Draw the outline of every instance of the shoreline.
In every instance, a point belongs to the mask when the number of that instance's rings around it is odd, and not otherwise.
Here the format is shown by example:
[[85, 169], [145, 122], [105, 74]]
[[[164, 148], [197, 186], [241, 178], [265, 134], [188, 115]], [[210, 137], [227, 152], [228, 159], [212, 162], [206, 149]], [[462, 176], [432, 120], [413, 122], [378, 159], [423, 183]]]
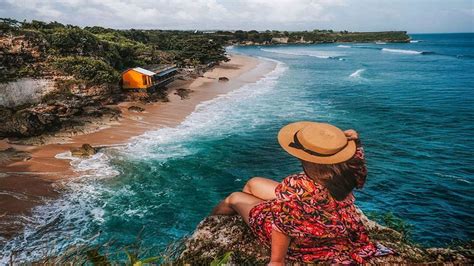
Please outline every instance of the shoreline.
[[[24, 159], [9, 161], [9, 157], [2, 161], [0, 167], [0, 224], [2, 226], [0, 233], [0, 243], [12, 237], [22, 229], [24, 224], [20, 218], [25, 219], [33, 208], [40, 205], [49, 200], [53, 200], [61, 195], [61, 190], [58, 182], [77, 176], [70, 164], [70, 160], [56, 158], [56, 155], [69, 151], [86, 143], [96, 147], [102, 147], [124, 145], [131, 139], [150, 131], [165, 127], [175, 127], [194, 111], [199, 104], [212, 99], [241, 87], [246, 84], [255, 82], [275, 68], [276, 64], [272, 62], [242, 55], [232, 54], [229, 62], [224, 62], [208, 71], [198, 78], [188, 81], [177, 80], [170, 84], [168, 91], [169, 102], [159, 102], [146, 104], [135, 102], [122, 102], [116, 106], [122, 111], [122, 117], [117, 121], [108, 121], [100, 120], [92, 122], [82, 130], [83, 134], [65, 136], [58, 133], [59, 137], [49, 139], [50, 143], [43, 145], [24, 145], [7, 143], [6, 140], [0, 140], [0, 150], [11, 148], [29, 154]], [[188, 97], [181, 97], [175, 93], [180, 89], [190, 89]], [[129, 106], [138, 106], [146, 110], [140, 113], [128, 110]], [[218, 81], [219, 77], [227, 77], [229, 81]]]

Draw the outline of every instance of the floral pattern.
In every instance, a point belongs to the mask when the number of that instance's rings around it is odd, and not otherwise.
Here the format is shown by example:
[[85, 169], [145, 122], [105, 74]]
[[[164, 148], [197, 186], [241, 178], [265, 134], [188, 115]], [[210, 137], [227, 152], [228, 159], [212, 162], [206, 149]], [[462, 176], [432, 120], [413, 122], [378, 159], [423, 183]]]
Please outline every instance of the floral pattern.
[[[263, 202], [251, 209], [249, 223], [252, 230], [264, 244], [270, 247], [272, 228], [292, 237], [287, 255], [289, 259], [307, 262], [358, 263], [364, 263], [368, 258], [379, 254], [376, 245], [369, 240], [367, 231], [363, 224], [354, 204], [354, 197], [351, 192], [343, 201], [337, 201], [331, 198], [328, 190], [323, 186], [315, 182], [304, 173], [287, 176], [275, 189], [276, 199]], [[363, 152], [358, 155], [363, 157]], [[366, 171], [365, 167], [360, 171]], [[365, 172], [361, 176], [365, 177]]]

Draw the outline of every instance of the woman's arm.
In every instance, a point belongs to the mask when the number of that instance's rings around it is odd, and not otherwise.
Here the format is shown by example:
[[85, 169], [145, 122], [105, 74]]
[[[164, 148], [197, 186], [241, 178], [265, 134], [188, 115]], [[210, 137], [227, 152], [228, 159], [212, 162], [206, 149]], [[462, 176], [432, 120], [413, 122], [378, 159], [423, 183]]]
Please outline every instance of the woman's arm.
[[272, 229], [271, 250], [271, 257], [270, 261], [269, 266], [284, 266], [285, 264], [285, 259], [290, 241], [290, 237], [274, 229]]

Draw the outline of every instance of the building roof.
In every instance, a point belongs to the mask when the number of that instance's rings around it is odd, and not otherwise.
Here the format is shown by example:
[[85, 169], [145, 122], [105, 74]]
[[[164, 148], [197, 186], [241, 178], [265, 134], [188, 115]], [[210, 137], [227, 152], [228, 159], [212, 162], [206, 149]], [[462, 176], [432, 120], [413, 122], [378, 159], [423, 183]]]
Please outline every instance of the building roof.
[[145, 75], [150, 76], [154, 76], [156, 73], [145, 69], [140, 67], [136, 67], [134, 68], [133, 69], [133, 70]]
[[177, 71], [177, 68], [173, 67], [171, 67], [166, 69], [165, 69], [157, 74], [160, 77], [166, 75], [175, 71]]

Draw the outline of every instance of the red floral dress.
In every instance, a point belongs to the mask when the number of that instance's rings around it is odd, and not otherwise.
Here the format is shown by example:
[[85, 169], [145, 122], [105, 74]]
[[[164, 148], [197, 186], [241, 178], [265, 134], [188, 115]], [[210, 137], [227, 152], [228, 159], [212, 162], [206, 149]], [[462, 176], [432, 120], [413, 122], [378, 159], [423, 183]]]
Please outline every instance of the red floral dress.
[[263, 202], [251, 209], [249, 223], [252, 230], [262, 242], [269, 246], [271, 242], [271, 233], [273, 228], [291, 237], [291, 240], [287, 255], [288, 259], [308, 262], [355, 263], [362, 263], [377, 253], [377, 247], [368, 238], [368, 233], [362, 222], [354, 204], [354, 197], [352, 193], [342, 201], [336, 201], [329, 196], [329, 191], [321, 185], [315, 182], [304, 173], [287, 176], [275, 189], [276, 199]]

